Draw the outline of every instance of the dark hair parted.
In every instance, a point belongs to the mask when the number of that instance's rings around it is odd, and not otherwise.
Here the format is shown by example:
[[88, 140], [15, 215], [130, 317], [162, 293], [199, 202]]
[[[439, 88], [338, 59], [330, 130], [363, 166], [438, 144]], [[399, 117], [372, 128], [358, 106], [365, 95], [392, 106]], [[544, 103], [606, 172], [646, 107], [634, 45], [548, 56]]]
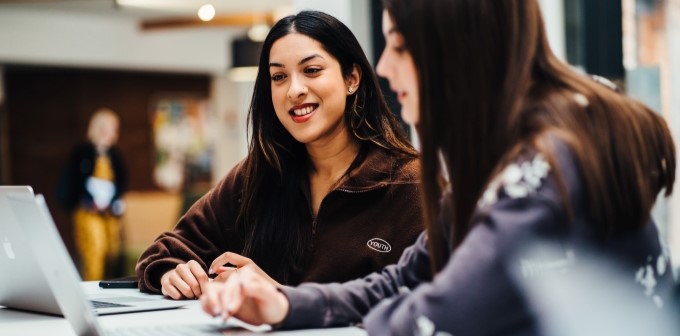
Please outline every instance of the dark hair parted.
[[301, 182], [308, 178], [309, 158], [303, 144], [294, 139], [277, 118], [272, 101], [270, 70], [270, 50], [275, 42], [286, 35], [295, 33], [305, 35], [320, 43], [326, 51], [339, 62], [343, 76], [350, 76], [355, 66], [359, 68], [362, 76], [356, 93], [347, 97], [344, 119], [352, 138], [360, 143], [370, 143], [386, 149], [398, 156], [415, 157], [417, 153], [410, 144], [387, 105], [378, 84], [377, 78], [358, 41], [349, 29], [337, 19], [325, 13], [314, 11], [303, 11], [295, 15], [288, 16], [278, 21], [271, 29], [263, 44], [248, 117], [249, 139], [249, 151], [244, 168], [246, 172], [242, 193], [238, 222], [245, 244], [242, 253], [252, 259], [273, 278], [282, 283], [293, 283], [298, 280], [292, 278], [304, 262], [305, 248], [310, 241], [312, 228], [303, 221], [305, 214], [294, 213], [297, 202], [306, 202], [301, 191]]
[[[665, 187], [666, 195], [671, 194], [675, 176], [675, 149], [669, 130], [663, 118], [641, 104], [604, 86], [577, 72], [556, 58], [549, 48], [537, 0], [384, 0], [384, 5], [412, 56], [419, 74], [420, 105], [419, 134], [422, 146], [421, 154], [425, 217], [435, 272], [441, 270], [448, 258], [447, 240], [455, 247], [461, 243], [471, 228], [471, 216], [484, 189], [494, 174], [522, 148], [535, 148], [547, 158], [559, 178], [551, 138], [556, 137], [565, 142], [573, 152], [579, 166], [593, 216], [592, 223], [602, 239], [641, 227], [647, 222], [657, 194]], [[450, 237], [444, 237], [440, 226], [433, 225], [439, 215], [442, 188], [437, 177], [441, 175], [440, 153], [446, 165], [451, 187], [451, 196], [447, 201], [453, 212]], [[569, 199], [562, 200], [569, 207]]]

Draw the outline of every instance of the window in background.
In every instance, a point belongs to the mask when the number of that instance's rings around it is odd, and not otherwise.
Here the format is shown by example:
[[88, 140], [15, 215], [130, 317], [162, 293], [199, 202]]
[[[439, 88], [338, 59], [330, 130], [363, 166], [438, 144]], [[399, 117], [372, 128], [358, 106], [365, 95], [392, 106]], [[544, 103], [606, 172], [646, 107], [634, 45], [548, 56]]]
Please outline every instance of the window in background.
[[[680, 43], [676, 42], [680, 37], [680, 0], [622, 0], [623, 60], [625, 71], [625, 80], [626, 92], [665, 117], [674, 133], [677, 147], [680, 117], [678, 114], [680, 106], [677, 95], [680, 90]], [[653, 215], [659, 227], [662, 237], [669, 243], [676, 271], [680, 271], [680, 208], [676, 204], [680, 199], [680, 189], [676, 183], [675, 194], [670, 200], [660, 197], [653, 211]]]

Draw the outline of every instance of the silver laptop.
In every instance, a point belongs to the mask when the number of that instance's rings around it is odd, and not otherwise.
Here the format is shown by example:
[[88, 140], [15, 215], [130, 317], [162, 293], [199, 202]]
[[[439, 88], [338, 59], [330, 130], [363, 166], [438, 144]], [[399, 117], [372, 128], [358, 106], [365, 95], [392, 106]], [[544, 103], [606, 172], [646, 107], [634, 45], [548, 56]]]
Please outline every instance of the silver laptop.
[[[3, 241], [3, 250], [0, 254], [0, 268], [2, 272], [0, 279], [0, 304], [10, 308], [57, 315], [67, 315], [66, 307], [72, 306], [74, 301], [87, 298], [81, 287], [81, 280], [56, 228], [42, 195], [33, 196], [31, 189], [26, 187], [1, 187], [0, 192], [0, 212], [2, 219], [0, 226], [0, 237]], [[99, 294], [88, 298], [90, 307], [100, 315], [177, 308], [187, 304], [183, 302], [167, 300], [157, 296], [142, 297]]]
[[[41, 281], [31, 280], [32, 287], [15, 285], [15, 290], [29, 291], [23, 294], [40, 291], [41, 295], [31, 294], [34, 300], [45, 301], [45, 306], [56, 306], [56, 314], [63, 315], [78, 335], [90, 335], [94, 336], [111, 335], [224, 335], [224, 330], [239, 327], [254, 332], [265, 332], [272, 329], [269, 325], [252, 326], [235, 318], [213, 323], [186, 325], [163, 325], [141, 326], [104, 330], [99, 324], [91, 303], [81, 287], [80, 278], [69, 256], [56, 228], [42, 195], [31, 197], [13, 194], [4, 196], [21, 227], [14, 225], [19, 238], [23, 238], [18, 249], [12, 242], [10, 248], [13, 262], [23, 259], [31, 263], [31, 278], [39, 278]], [[144, 298], [116, 296], [109, 300], [124, 301], [126, 305], [136, 305], [137, 307], [117, 311], [122, 312], [155, 310], [173, 308], [184, 306], [182, 302], [159, 299], [151, 299], [141, 302]], [[14, 279], [18, 284], [27, 279]], [[33, 306], [33, 311], [44, 311]], [[7, 231], [3, 222], [2, 231]], [[96, 312], [103, 315], [103, 309]]]

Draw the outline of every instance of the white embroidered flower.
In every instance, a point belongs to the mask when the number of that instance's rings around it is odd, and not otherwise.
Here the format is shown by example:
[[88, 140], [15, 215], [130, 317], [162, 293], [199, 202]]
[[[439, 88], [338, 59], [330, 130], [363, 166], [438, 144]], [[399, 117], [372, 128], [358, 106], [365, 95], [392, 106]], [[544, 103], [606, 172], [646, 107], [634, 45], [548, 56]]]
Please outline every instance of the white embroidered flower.
[[[656, 294], [656, 287], [658, 283], [656, 275], [662, 276], [666, 271], [666, 260], [663, 253], [656, 258], [649, 256], [646, 265], [639, 268], [635, 275], [635, 282], [643, 286], [645, 296], [652, 298], [652, 300], [658, 308], [662, 308], [664, 304], [663, 299]], [[656, 261], [656, 265], [652, 264]], [[657, 273], [655, 273], [655, 269], [655, 265]]]
[[645, 295], [649, 296], [653, 293], [657, 283], [654, 271], [651, 265], [647, 265], [645, 273], [645, 277], [642, 279], [641, 283], [645, 288]]
[[654, 295], [652, 299], [654, 303], [657, 308], [663, 308], [664, 304], [662, 299], [657, 295]]
[[416, 325], [417, 329], [414, 334], [418, 336], [453, 336], [449, 333], [444, 331], [436, 331], [434, 323], [428, 318], [424, 316], [420, 316], [420, 317], [416, 319]]
[[411, 291], [408, 287], [404, 286], [400, 286], [398, 289], [399, 294], [407, 294], [411, 292]]
[[418, 336], [430, 336], [434, 335], [435, 327], [434, 323], [428, 318], [424, 316], [421, 316], [416, 319], [416, 323], [417, 329], [414, 333]]
[[579, 93], [575, 93], [573, 97], [577, 104], [584, 108], [588, 106], [589, 104], [589, 100], [583, 94]]
[[478, 205], [480, 208], [485, 206], [487, 205], [494, 204], [497, 200], [497, 192], [499, 188], [499, 184], [496, 180], [492, 182], [491, 182], [487, 188], [482, 195], [479, 201], [478, 200]]
[[502, 183], [505, 185], [511, 185], [519, 183], [521, 181], [523, 174], [523, 169], [516, 164], [511, 164], [505, 169], [501, 175], [502, 177]]
[[667, 266], [667, 260], [665, 256], [666, 255], [661, 254], [657, 259], [657, 267], [656, 265], [657, 272], [660, 276], [661, 275], [665, 274]]
[[512, 198], [519, 198], [526, 197], [534, 192], [541, 186], [541, 182], [548, 174], [550, 167], [541, 154], [536, 154], [532, 160], [508, 165], [488, 186], [482, 195], [478, 203], [479, 208], [494, 204], [497, 200], [499, 191], [501, 186], [508, 196]]
[[550, 170], [550, 166], [544, 159], [542, 155], [538, 154], [534, 158], [531, 163], [531, 165], [527, 165], [527, 167], [530, 171], [524, 175], [526, 181], [536, 188], [540, 186], [541, 179], [547, 176]]
[[551, 259], [539, 258], [520, 258], [521, 275], [525, 278], [530, 278], [548, 274], [565, 274], [576, 262], [575, 252], [571, 249], [567, 249], [565, 252], [563, 257]]
[[512, 198], [520, 198], [528, 196], [531, 190], [530, 190], [528, 186], [521, 184], [511, 184], [505, 186], [505, 190], [508, 195]]

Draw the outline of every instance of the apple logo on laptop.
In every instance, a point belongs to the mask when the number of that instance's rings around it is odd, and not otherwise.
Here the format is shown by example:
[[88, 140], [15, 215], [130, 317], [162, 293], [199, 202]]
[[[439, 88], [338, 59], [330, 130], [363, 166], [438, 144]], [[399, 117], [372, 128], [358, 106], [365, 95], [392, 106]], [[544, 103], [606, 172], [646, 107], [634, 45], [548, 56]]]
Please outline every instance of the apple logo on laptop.
[[12, 248], [12, 244], [9, 241], [7, 237], [5, 237], [5, 240], [3, 244], [5, 253], [9, 259], [14, 260], [15, 258], [15, 254]]

